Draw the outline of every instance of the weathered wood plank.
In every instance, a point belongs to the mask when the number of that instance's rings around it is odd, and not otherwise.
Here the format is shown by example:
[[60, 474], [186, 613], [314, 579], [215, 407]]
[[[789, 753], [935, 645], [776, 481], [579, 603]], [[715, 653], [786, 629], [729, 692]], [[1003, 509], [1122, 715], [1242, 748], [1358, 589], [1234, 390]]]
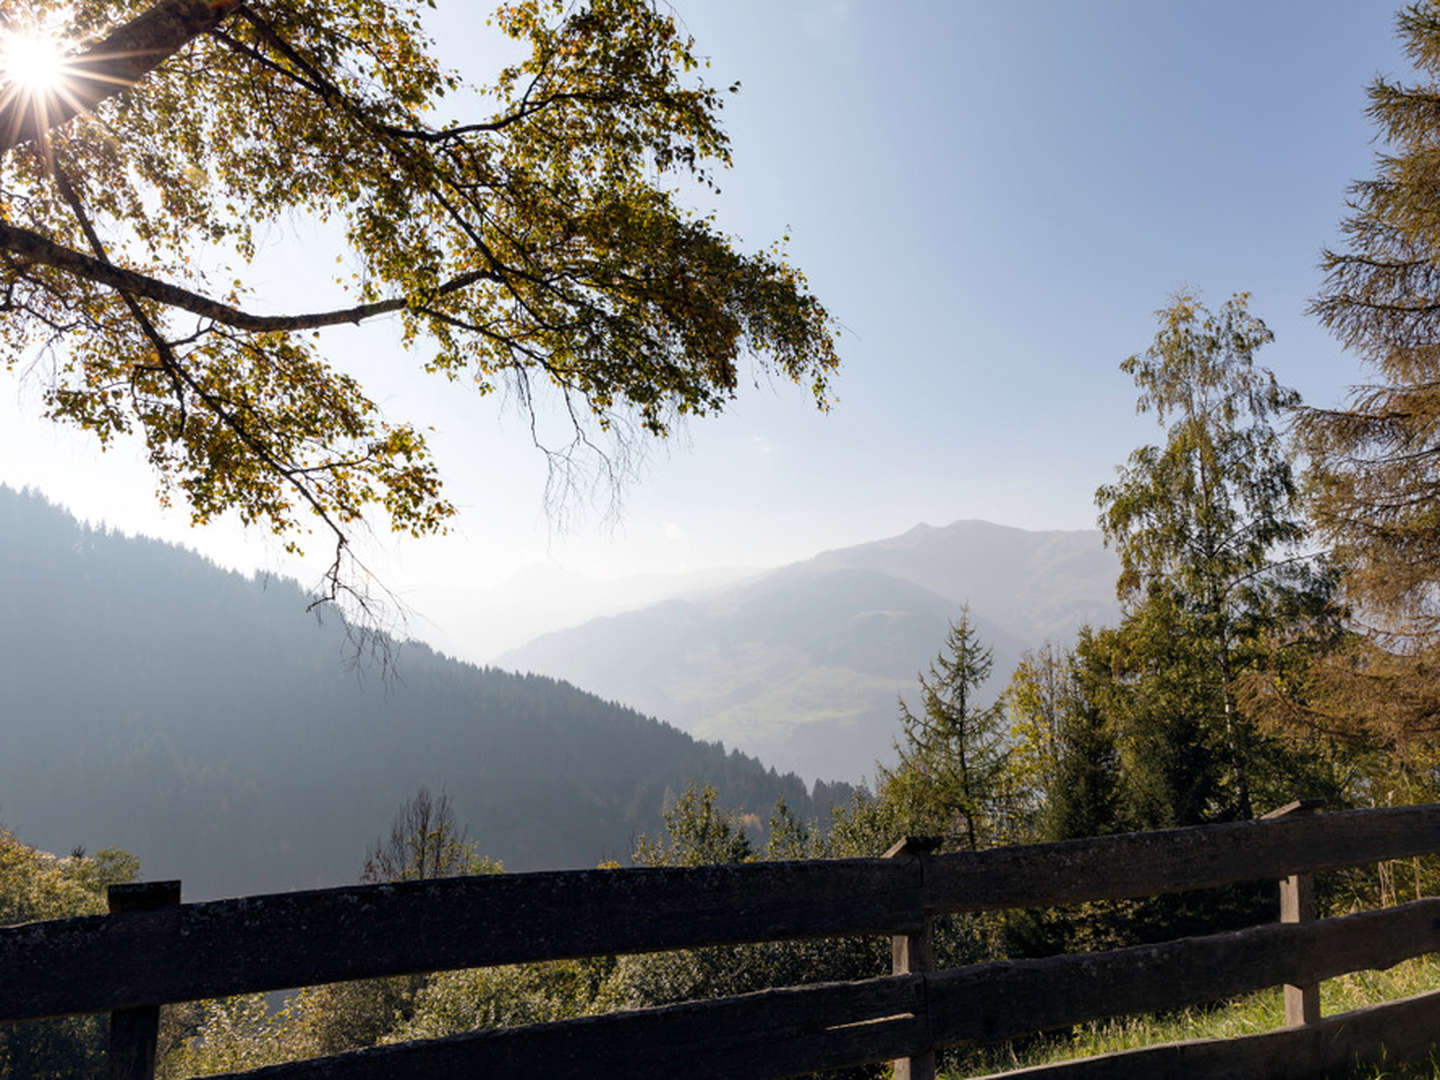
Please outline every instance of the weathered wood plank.
[[923, 1020], [914, 1015], [922, 1000], [921, 976], [893, 977], [763, 992], [731, 998], [403, 1044], [260, 1069], [216, 1080], [355, 1080], [427, 1080], [460, 1076], [575, 1078], [622, 1076], [631, 1079], [792, 1077], [821, 1069], [886, 1060], [922, 1047], [926, 1038]]
[[[1280, 881], [1281, 922], [1294, 923], [1313, 921], [1316, 916], [1313, 874], [1293, 874]], [[1286, 1024], [1291, 1026], [1313, 1023], [1322, 1017], [1318, 982], [1308, 982], [1300, 985], [1286, 983], [1284, 990], [1284, 1001]]]
[[[897, 975], [927, 973], [934, 970], [933, 919], [927, 916], [919, 933], [897, 935], [892, 938], [892, 973]], [[921, 1053], [897, 1059], [893, 1063], [893, 1080], [936, 1080], [936, 1056], [932, 1043]], [[943, 843], [942, 837], [913, 837], [907, 836], [896, 842], [884, 854], [884, 858], [917, 858], [934, 853]]]
[[613, 953], [642, 952], [703, 945], [871, 932], [885, 934], [920, 930], [920, 869], [914, 860], [873, 859], [752, 864], [725, 866], [510, 874], [309, 891], [190, 904], [153, 912], [130, 912], [0, 928], [0, 1021], [106, 1010], [375, 976]]
[[1208, 1039], [1162, 1045], [997, 1074], [985, 1080], [1109, 1080], [1236, 1080], [1263, 1076], [1270, 1080], [1302, 1080], [1347, 1072], [1360, 1064], [1383, 1060], [1394, 1063], [1423, 1056], [1440, 1036], [1440, 990], [1327, 1018], [1313, 1024], [1231, 1039]]
[[[110, 1016], [108, 1047], [109, 1080], [153, 1080], [155, 1073], [160, 1008], [156, 1006], [142, 1006], [137, 1008], [114, 1010]], [[181, 881], [170, 880], [135, 884], [110, 885], [106, 895], [109, 912], [152, 910], [181, 904]]]
[[932, 912], [1054, 906], [1100, 899], [1115, 899], [1205, 888], [1241, 881], [1268, 879], [1440, 851], [1440, 803], [1417, 806], [1304, 815], [1262, 820], [935, 856], [925, 860], [925, 905]]
[[931, 1026], [938, 1044], [1005, 1040], [1029, 1032], [1065, 1027], [1095, 1019], [1183, 1007], [1284, 983], [1304, 984], [1358, 970], [1386, 968], [1412, 956], [1440, 950], [1440, 900], [1430, 899], [1392, 908], [1305, 923], [1271, 924], [1235, 932], [1104, 952], [986, 964], [929, 975], [927, 991]]

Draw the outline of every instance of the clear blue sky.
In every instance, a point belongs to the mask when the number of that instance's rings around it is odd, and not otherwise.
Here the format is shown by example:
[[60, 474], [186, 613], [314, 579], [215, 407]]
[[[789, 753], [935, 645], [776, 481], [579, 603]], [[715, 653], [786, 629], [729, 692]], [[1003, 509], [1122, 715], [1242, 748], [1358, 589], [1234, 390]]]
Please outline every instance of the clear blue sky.
[[[675, 8], [712, 62], [710, 81], [744, 83], [724, 111], [736, 161], [715, 204], [721, 225], [757, 248], [789, 231], [793, 256], [846, 330], [835, 411], [818, 416], [797, 387], [761, 382], [723, 420], [695, 423], [672, 448], [655, 453], [627, 494], [619, 526], [583, 507], [559, 535], [541, 503], [544, 469], [515, 416], [413, 373], [417, 362], [396, 356], [391, 330], [335, 333], [333, 356], [350, 356], [392, 413], [431, 423], [452, 497], [464, 508], [456, 536], [442, 541], [377, 541], [374, 564], [423, 617], [417, 631], [463, 653], [456, 612], [526, 564], [549, 558], [578, 573], [604, 576], [780, 562], [932, 523], [975, 517], [1031, 528], [1091, 528], [1094, 491], [1137, 444], [1157, 437], [1150, 420], [1134, 416], [1132, 387], [1116, 366], [1153, 337], [1153, 312], [1179, 287], [1199, 288], [1213, 305], [1244, 289], [1278, 338], [1260, 358], [1313, 403], [1333, 402], [1363, 374], [1302, 312], [1318, 285], [1318, 250], [1335, 238], [1347, 183], [1371, 171], [1364, 87], [1377, 72], [1409, 73], [1393, 37], [1394, 3], [1173, 2], [854, 3], [843, 0], [679, 0]], [[153, 509], [152, 486], [132, 448], [102, 456], [32, 419], [35, 392], [12, 381], [0, 398], [0, 481], [36, 484], [81, 515], [185, 542], [231, 565], [288, 568], [274, 549], [227, 526], [199, 532]], [[435, 22], [446, 59], [483, 82], [493, 68], [495, 46], [470, 4], [442, 3]], [[276, 300], [329, 271], [333, 253], [296, 259], [294, 239], [304, 224], [278, 227], [270, 243]]]

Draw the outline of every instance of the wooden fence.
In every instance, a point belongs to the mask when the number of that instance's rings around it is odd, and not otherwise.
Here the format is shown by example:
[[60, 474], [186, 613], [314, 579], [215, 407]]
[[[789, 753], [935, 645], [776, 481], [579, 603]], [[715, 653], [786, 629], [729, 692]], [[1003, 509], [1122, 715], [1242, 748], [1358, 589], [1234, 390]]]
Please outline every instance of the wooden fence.
[[[1421, 1052], [1440, 1035], [1440, 991], [1322, 1020], [1312, 989], [1320, 980], [1440, 950], [1440, 898], [1318, 921], [1308, 917], [1306, 874], [1440, 851], [1440, 804], [1329, 814], [1286, 813], [1266, 820], [939, 856], [923, 843], [898, 843], [888, 858], [513, 874], [339, 888], [181, 904], [176, 883], [116, 887], [109, 914], [0, 928], [0, 1022], [110, 1011], [113, 1077], [151, 1076], [159, 1004], [367, 977], [725, 944], [862, 934], [894, 937], [896, 974], [854, 982], [821, 984], [376, 1048], [242, 1074], [273, 1079], [479, 1076], [774, 1077], [893, 1059], [899, 1076], [926, 1077], [937, 1046], [994, 1041], [1111, 1016], [1176, 1008], [1287, 983], [1291, 1026], [1261, 1035], [1175, 1044], [1025, 1070], [1016, 1077], [1301, 1077], [1342, 1069], [1383, 1052], [1393, 1059]], [[930, 971], [929, 920], [941, 913], [1049, 906], [1183, 891], [1259, 879], [1282, 882], [1284, 921], [1236, 932], [1103, 952]]]

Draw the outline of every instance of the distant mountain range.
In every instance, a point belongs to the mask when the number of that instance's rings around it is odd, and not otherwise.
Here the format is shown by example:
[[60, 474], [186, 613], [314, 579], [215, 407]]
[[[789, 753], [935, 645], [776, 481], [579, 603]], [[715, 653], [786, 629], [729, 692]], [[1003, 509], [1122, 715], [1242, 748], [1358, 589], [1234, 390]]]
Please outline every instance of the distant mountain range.
[[515, 869], [578, 867], [629, 855], [636, 832], [659, 830], [664, 799], [693, 780], [715, 784], [725, 805], [765, 817], [779, 795], [801, 816], [815, 816], [850, 793], [844, 785], [815, 787], [565, 683], [454, 662], [417, 643], [399, 646], [395, 682], [347, 666], [343, 627], [305, 615], [305, 596], [292, 581], [259, 581], [224, 571], [182, 548], [85, 527], [40, 497], [0, 487], [0, 820], [29, 844], [55, 851], [116, 845], [140, 854], [147, 878], [180, 877], [191, 899], [355, 881], [369, 845], [387, 829], [395, 809], [422, 784], [448, 792], [481, 851]]
[[561, 678], [675, 724], [698, 737], [717, 739], [800, 776], [857, 779], [891, 756], [900, 693], [916, 702], [916, 677], [942, 646], [949, 621], [968, 603], [973, 622], [994, 652], [993, 693], [1003, 688], [1023, 652], [1049, 641], [1066, 645], [1081, 624], [1106, 625], [1118, 616], [1114, 587], [1119, 565], [1096, 531], [1034, 532], [977, 521], [962, 521], [940, 528], [922, 525], [893, 538], [829, 552], [748, 580], [550, 633], [497, 658], [502, 666]]

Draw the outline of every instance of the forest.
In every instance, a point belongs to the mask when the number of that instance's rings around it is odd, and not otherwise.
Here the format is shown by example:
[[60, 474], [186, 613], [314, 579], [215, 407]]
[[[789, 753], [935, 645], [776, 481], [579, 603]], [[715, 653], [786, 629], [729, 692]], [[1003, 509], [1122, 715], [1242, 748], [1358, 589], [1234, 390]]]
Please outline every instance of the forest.
[[0, 628], [0, 695], [7, 753], [0, 754], [0, 819], [30, 844], [53, 851], [118, 846], [141, 856], [150, 877], [180, 878], [190, 900], [351, 882], [365, 846], [384, 827], [396, 805], [422, 785], [450, 793], [475, 842], [514, 871], [579, 867], [627, 855], [635, 834], [660, 828], [662, 806], [691, 780], [713, 784], [729, 808], [763, 817], [778, 796], [804, 815], [821, 815], [850, 796], [849, 785], [811, 784], [558, 680], [460, 663], [415, 642], [391, 641], [391, 671], [351, 664], [345, 624], [305, 614], [305, 593], [292, 581], [232, 574], [176, 546], [85, 526], [38, 495], [0, 487], [0, 527], [8, 556], [0, 565], [0, 591], [8, 600]]

